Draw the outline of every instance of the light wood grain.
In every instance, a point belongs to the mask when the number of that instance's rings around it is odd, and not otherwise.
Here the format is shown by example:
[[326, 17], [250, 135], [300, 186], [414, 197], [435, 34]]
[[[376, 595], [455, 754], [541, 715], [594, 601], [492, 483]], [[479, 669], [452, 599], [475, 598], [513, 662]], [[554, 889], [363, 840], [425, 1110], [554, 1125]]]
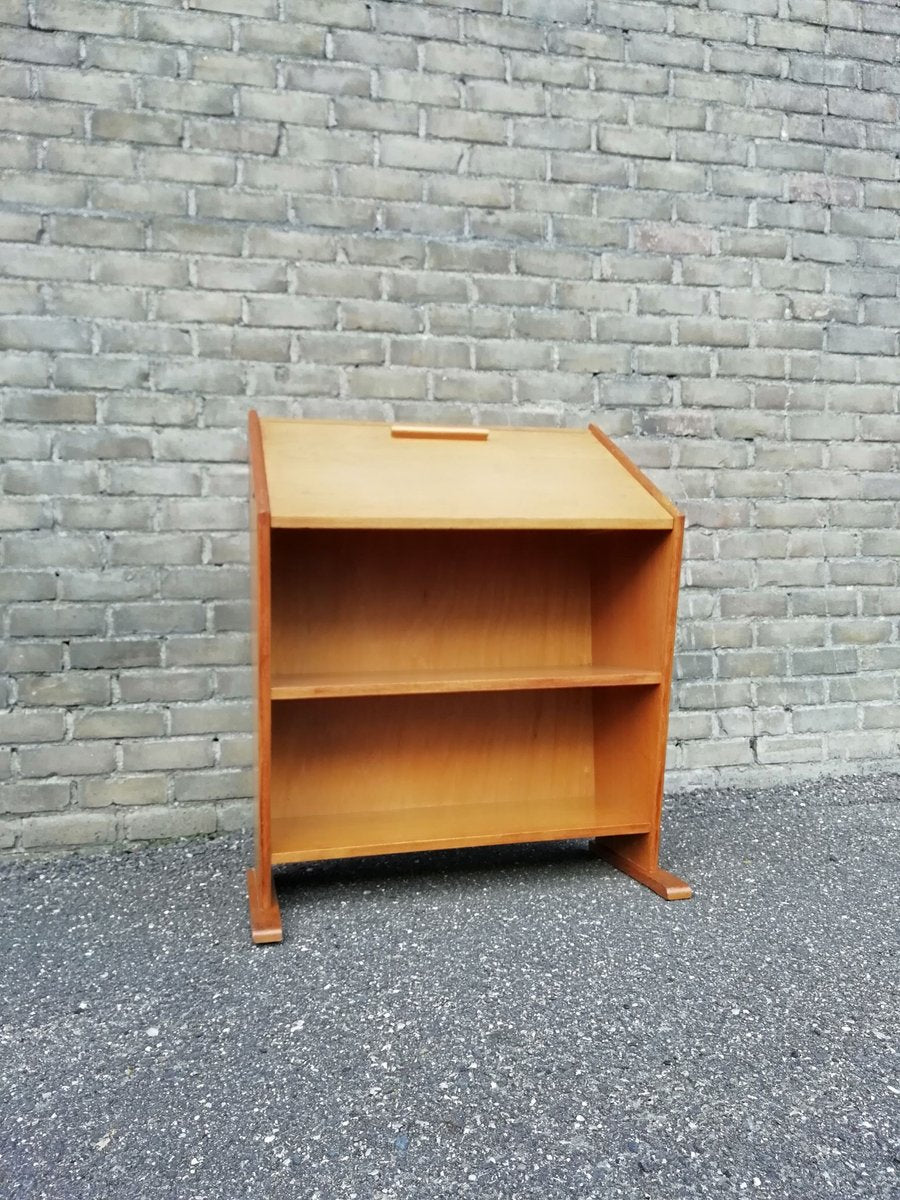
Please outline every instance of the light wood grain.
[[[364, 674], [383, 671], [450, 671], [586, 667], [592, 665], [590, 567], [582, 535], [567, 533], [483, 531], [292, 531], [273, 531], [273, 660], [279, 674]], [[628, 667], [653, 667], [634, 658]]]
[[599, 820], [592, 796], [498, 803], [487, 797], [471, 803], [395, 810], [306, 814], [299, 812], [274, 820], [273, 831], [276, 846], [286, 848], [275, 852], [274, 862], [312, 861], [317, 859], [444, 849], [453, 847], [504, 844], [625, 834], [646, 830], [646, 823], [618, 826]]
[[609, 532], [595, 539], [585, 553], [590, 570], [592, 662], [609, 667], [630, 666], [637, 663], [662, 670], [670, 652], [669, 603], [669, 583], [672, 566], [671, 555], [671, 532]]
[[256, 858], [255, 867], [247, 876], [252, 936], [256, 942], [276, 940], [272, 932], [276, 921], [280, 930], [277, 898], [272, 884], [270, 822], [271, 740], [271, 587], [270, 553], [271, 533], [267, 479], [260, 425], [257, 414], [251, 410], [248, 421], [248, 435], [250, 466], [249, 483], [252, 627], [255, 756], [256, 762], [255, 850]]
[[[650, 803], [651, 826], [647, 833], [597, 841], [596, 850], [611, 863], [667, 900], [690, 898], [691, 886], [659, 867], [659, 846], [673, 661], [684, 525], [684, 517], [673, 507], [674, 527], [639, 565], [631, 565], [630, 572], [637, 577], [634, 587], [640, 589], [641, 597], [636, 606], [649, 629], [647, 637], [663, 670], [662, 685], [652, 696], [640, 697], [642, 711], [630, 738], [639, 753], [643, 777], [641, 793]], [[599, 610], [611, 611], [609, 596], [595, 604], [595, 652], [610, 657], [609, 643], [596, 617]], [[595, 727], [598, 762], [603, 758], [603, 745], [614, 740], [614, 728], [599, 714]], [[598, 771], [598, 789], [616, 787], [621, 768], [610, 754], [612, 778]]]
[[415, 694], [636, 686], [659, 684], [662, 678], [660, 671], [612, 669], [594, 667], [558, 668], [553, 670], [529, 668], [449, 671], [400, 671], [354, 672], [346, 674], [290, 675], [273, 675], [271, 692], [273, 700], [286, 700]]
[[622, 449], [613, 442], [600, 428], [593, 424], [589, 424], [588, 429], [590, 433], [616, 460], [629, 475], [635, 480], [657, 501], [660, 506], [674, 518], [678, 518], [682, 515], [679, 510], [674, 504], [625, 453]]
[[651, 824], [656, 818], [656, 794], [658, 751], [656, 739], [660, 705], [666, 705], [666, 699], [658, 688], [599, 690], [592, 693], [593, 713], [593, 743], [597, 808], [609, 821], [620, 824], [641, 821]]
[[488, 441], [392, 437], [386, 423], [264, 420], [262, 426], [273, 528], [304, 527], [401, 528], [672, 528], [672, 516], [602, 443], [585, 430], [491, 429]]
[[[440, 821], [442, 806], [492, 804], [528, 806], [539, 802], [552, 812], [558, 797], [594, 797], [591, 694], [580, 690], [564, 690], [316, 700], [273, 706], [272, 820], [328, 814], [347, 823], [343, 844], [363, 844], [366, 832], [352, 827], [359, 814], [418, 809]], [[272, 850], [298, 849], [275, 843]]]

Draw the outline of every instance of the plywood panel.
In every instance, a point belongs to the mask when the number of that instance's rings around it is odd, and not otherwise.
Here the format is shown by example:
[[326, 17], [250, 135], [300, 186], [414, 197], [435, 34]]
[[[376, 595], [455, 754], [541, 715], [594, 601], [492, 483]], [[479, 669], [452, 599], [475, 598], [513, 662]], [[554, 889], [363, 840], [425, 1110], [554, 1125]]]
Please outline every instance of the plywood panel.
[[407, 670], [430, 671], [495, 668], [577, 667], [591, 665], [590, 565], [580, 535], [514, 532], [306, 531], [273, 531], [273, 604], [272, 659], [275, 674], [358, 673]]
[[417, 810], [417, 837], [426, 837], [432, 813], [438, 838], [445, 826], [439, 809], [448, 806], [506, 805], [514, 831], [533, 821], [534, 804], [546, 809], [546, 827], [557, 827], [557, 806], [594, 796], [592, 694], [574, 690], [302, 701], [274, 705], [272, 786], [273, 852], [299, 849], [282, 843], [275, 831], [285, 819], [339, 814], [344, 828], [341, 844], [354, 844], [367, 836], [364, 814]]
[[282, 848], [273, 855], [275, 863], [469, 846], [646, 833], [648, 823], [609, 824], [599, 819], [594, 796], [558, 797], [551, 809], [542, 801], [442, 805], [438, 807], [343, 814], [336, 813], [292, 814], [274, 820], [276, 844]]
[[596, 797], [599, 818], [612, 824], [624, 825], [630, 822], [655, 822], [657, 818], [657, 784], [661, 777], [658, 737], [660, 720], [669, 698], [658, 688], [615, 689], [593, 692]]
[[509, 669], [488, 668], [460, 670], [393, 671], [305, 674], [284, 674], [272, 676], [272, 700], [288, 700], [331, 697], [429, 694], [440, 693], [635, 686], [658, 685], [663, 677], [659, 671], [608, 669], [598, 667], [548, 668], [542, 670], [517, 668]]
[[262, 426], [273, 528], [310, 527], [391, 528], [672, 528], [673, 517], [608, 448], [587, 430], [490, 429], [488, 439], [393, 437], [387, 424], [265, 419]]
[[644, 532], [639, 534], [612, 532], [590, 538], [593, 659], [595, 665], [624, 668], [640, 664], [649, 669], [662, 670], [671, 653], [669, 611], [673, 586], [677, 587], [678, 560], [673, 560], [671, 533]]

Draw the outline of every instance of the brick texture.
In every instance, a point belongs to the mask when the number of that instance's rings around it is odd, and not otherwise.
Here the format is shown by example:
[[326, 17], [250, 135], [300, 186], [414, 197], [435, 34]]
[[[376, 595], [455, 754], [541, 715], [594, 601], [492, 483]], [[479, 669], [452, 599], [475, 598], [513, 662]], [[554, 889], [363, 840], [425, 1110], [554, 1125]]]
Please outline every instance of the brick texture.
[[245, 414], [251, 404], [266, 414], [581, 426], [595, 419], [680, 503], [689, 518], [671, 735], [670, 786], [746, 783], [900, 765], [898, 520], [900, 180], [900, 54], [896, 5], [865, 0], [627, 0], [459, 0], [207, 0], [193, 5], [87, 0], [10, 0], [0, 6], [0, 395], [3, 662], [0, 680], [0, 845], [40, 848], [213, 832], [240, 823], [250, 789]]

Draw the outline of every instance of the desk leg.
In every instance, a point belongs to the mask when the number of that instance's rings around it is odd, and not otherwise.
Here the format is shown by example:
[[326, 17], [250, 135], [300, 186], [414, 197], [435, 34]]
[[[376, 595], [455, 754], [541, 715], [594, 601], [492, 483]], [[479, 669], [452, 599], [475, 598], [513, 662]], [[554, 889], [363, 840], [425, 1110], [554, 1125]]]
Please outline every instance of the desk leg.
[[656, 840], [651, 833], [621, 837], [593, 839], [590, 845], [592, 852], [648, 888], [666, 900], [690, 899], [692, 895], [691, 886], [671, 873], [659, 867]]
[[260, 872], [258, 868], [252, 868], [247, 871], [247, 881], [252, 940], [257, 944], [282, 942], [282, 927], [280, 909], [274, 888], [270, 869]]

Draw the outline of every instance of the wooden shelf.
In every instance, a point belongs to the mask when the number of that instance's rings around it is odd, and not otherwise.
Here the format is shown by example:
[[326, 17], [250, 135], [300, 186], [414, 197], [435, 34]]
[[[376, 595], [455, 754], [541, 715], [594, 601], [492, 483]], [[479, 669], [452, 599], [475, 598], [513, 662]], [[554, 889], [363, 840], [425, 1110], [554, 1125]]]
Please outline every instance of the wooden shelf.
[[452, 693], [463, 692], [540, 690], [570, 688], [623, 687], [660, 685], [662, 677], [661, 671], [582, 666], [572, 667], [517, 669], [477, 668], [462, 670], [377, 671], [349, 674], [321, 673], [311, 674], [273, 675], [270, 695], [273, 700]]
[[[484, 801], [386, 810], [304, 814], [300, 808], [293, 814], [272, 820], [272, 862], [279, 863], [469, 846], [646, 833], [650, 828], [649, 823], [604, 824], [595, 796], [590, 796], [496, 803], [485, 797]], [[353, 830], [352, 840], [346, 835]]]

